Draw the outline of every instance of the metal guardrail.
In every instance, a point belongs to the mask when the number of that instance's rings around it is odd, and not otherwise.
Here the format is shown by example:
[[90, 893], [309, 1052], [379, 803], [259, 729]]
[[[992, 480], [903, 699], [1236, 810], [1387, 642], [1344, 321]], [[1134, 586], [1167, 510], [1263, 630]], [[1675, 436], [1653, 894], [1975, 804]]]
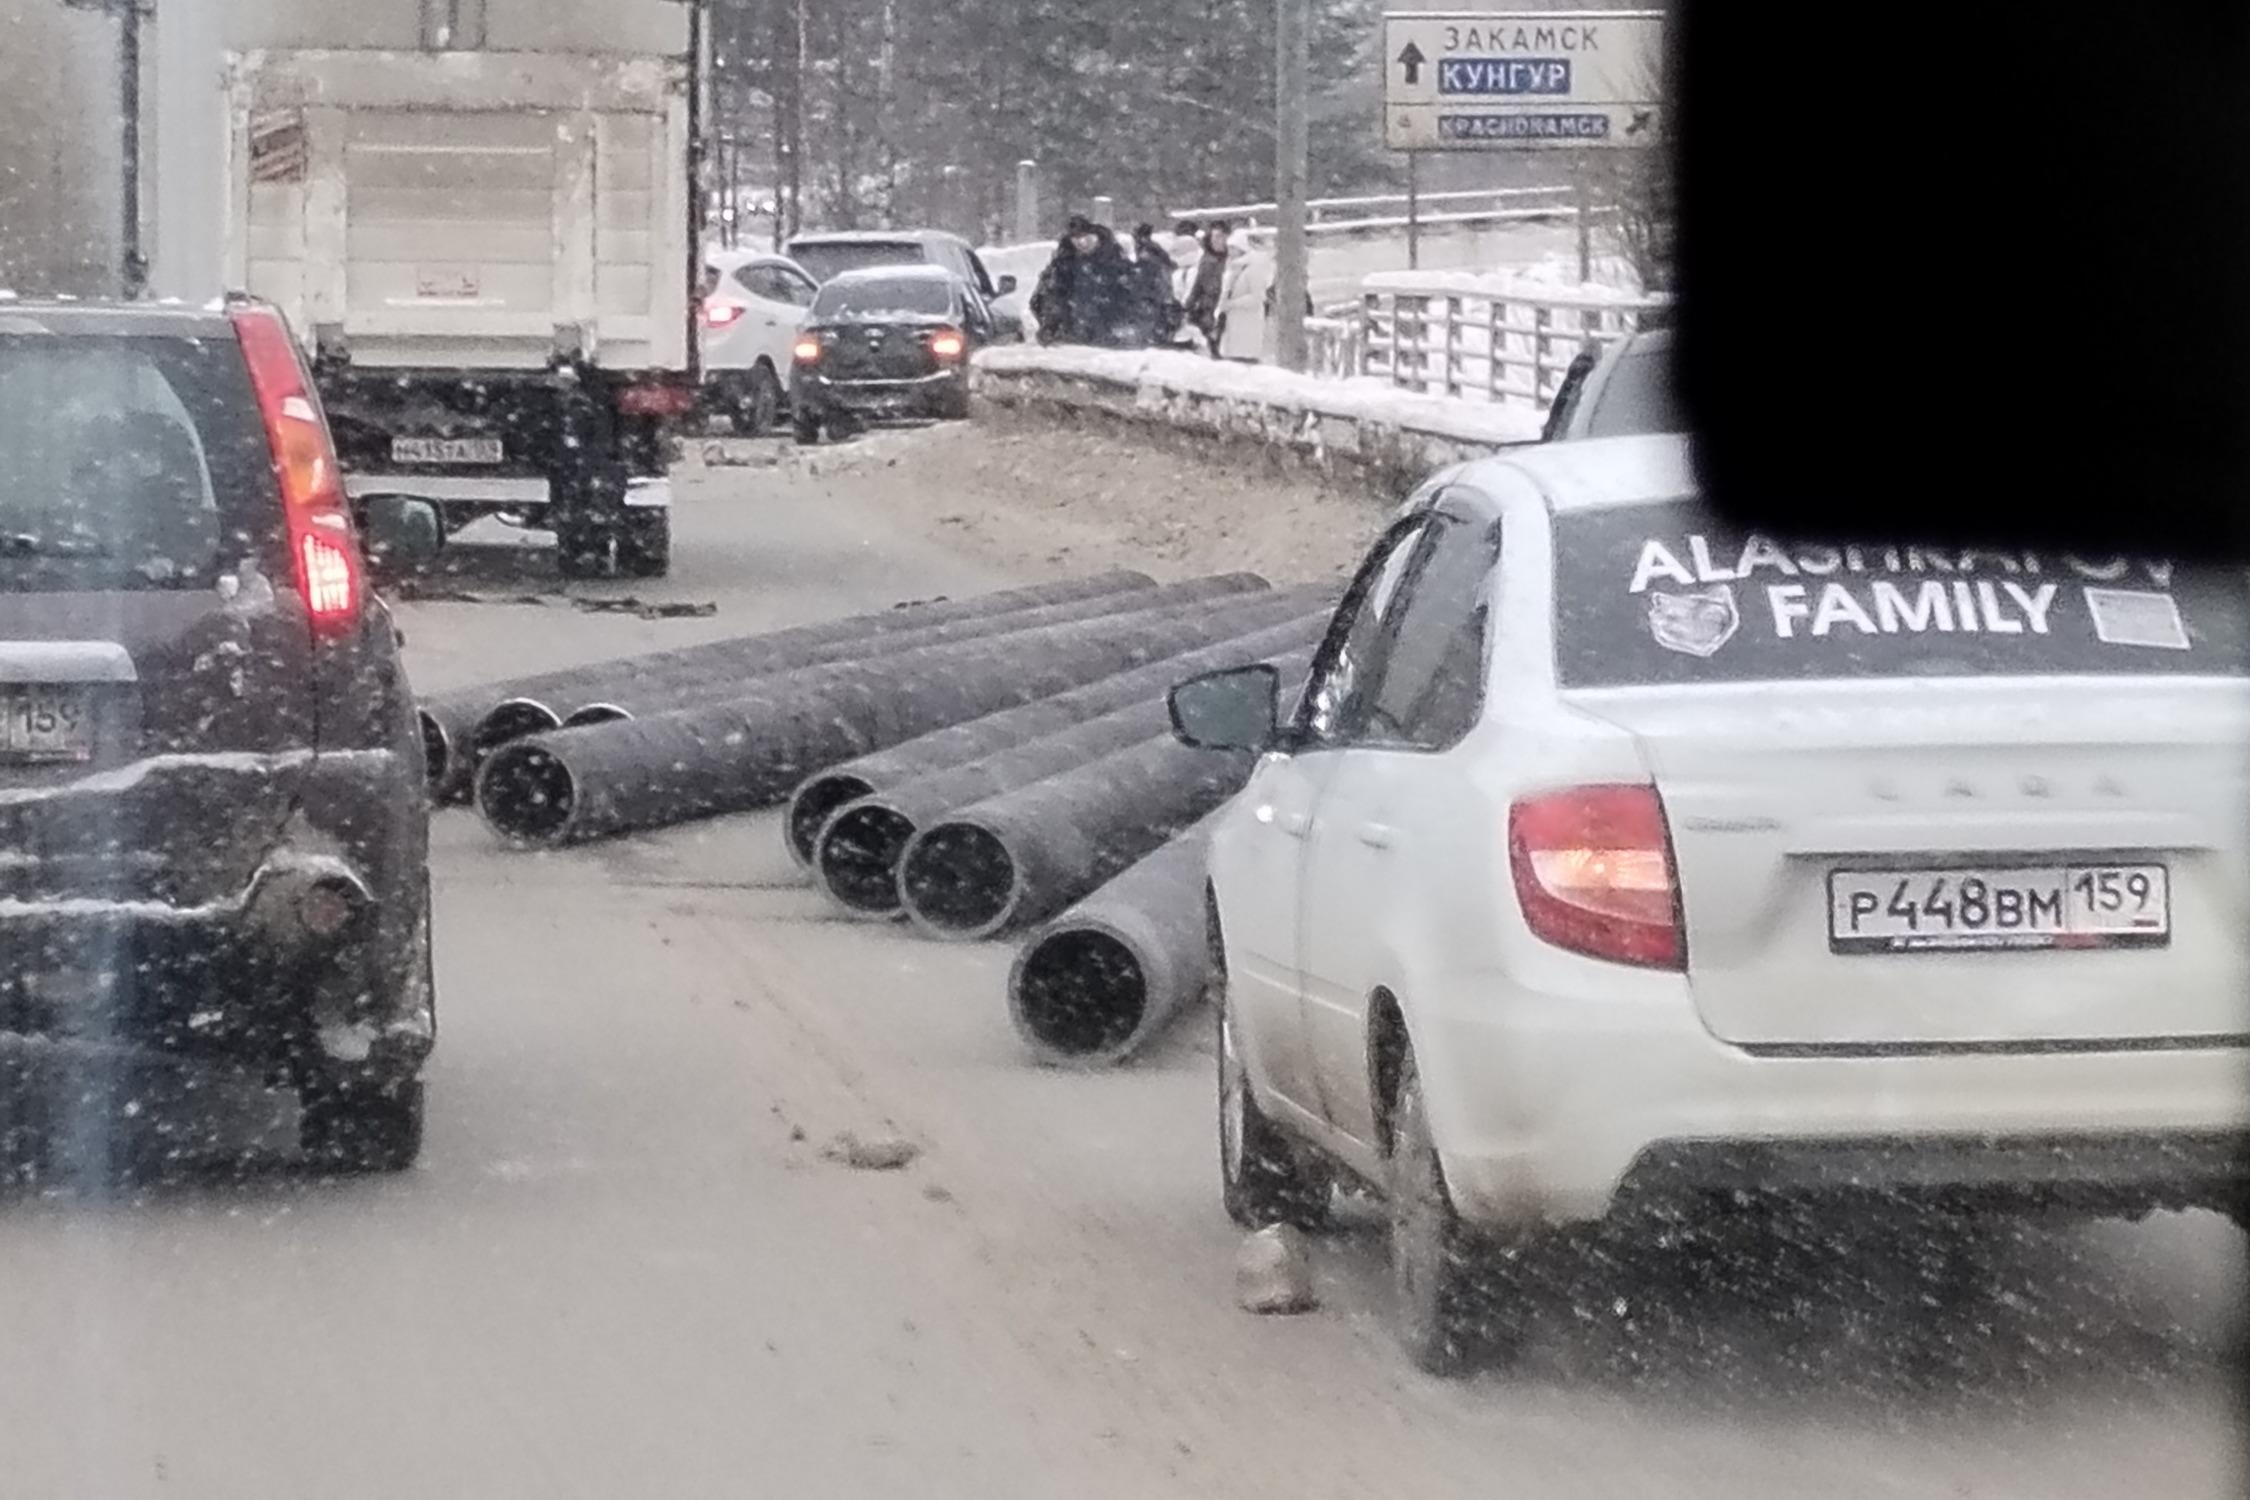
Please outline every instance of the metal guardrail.
[[1364, 291], [1355, 320], [1321, 319], [1322, 333], [1314, 339], [1322, 373], [1372, 375], [1405, 390], [1545, 409], [1574, 356], [1588, 342], [1605, 343], [1660, 320], [1669, 309], [1669, 298], [1591, 295], [1573, 288], [1492, 292], [1434, 285], [1427, 290], [1397, 286]]
[[[1555, 217], [1568, 219], [1576, 214], [1573, 189], [1564, 186], [1499, 188], [1422, 194], [1413, 203], [1418, 224], [1432, 228]], [[1308, 203], [1307, 232], [1313, 235], [1398, 229], [1408, 225], [1409, 196], [1402, 193], [1314, 200]], [[1277, 205], [1271, 201], [1165, 210], [1168, 220], [1225, 218], [1244, 228], [1265, 227], [1277, 216]]]

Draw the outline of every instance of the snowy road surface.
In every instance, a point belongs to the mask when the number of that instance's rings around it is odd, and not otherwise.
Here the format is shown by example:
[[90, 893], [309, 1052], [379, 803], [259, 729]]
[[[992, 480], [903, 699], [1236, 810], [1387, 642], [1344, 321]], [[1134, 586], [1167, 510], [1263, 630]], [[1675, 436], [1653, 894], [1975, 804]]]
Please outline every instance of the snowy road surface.
[[[555, 855], [503, 853], [467, 813], [446, 812], [436, 825], [441, 1029], [427, 1158], [398, 1180], [311, 1184], [283, 1171], [165, 1185], [115, 1205], [48, 1198], [0, 1202], [0, 1495], [10, 1500], [152, 1497], [540, 1497], [1452, 1496], [2217, 1496], [2241, 1489], [2230, 1396], [2217, 1354], [2241, 1308], [2240, 1238], [2208, 1216], [1999, 1236], [1989, 1283], [1939, 1312], [1919, 1302], [1912, 1271], [1843, 1225], [1814, 1250], [1767, 1241], [1589, 1257], [1554, 1300], [1524, 1368], [1451, 1386], [1410, 1373], [1385, 1331], [1380, 1246], [1363, 1228], [1317, 1244], [1318, 1313], [1262, 1322], [1232, 1308], [1233, 1235], [1216, 1205], [1206, 1038], [1193, 1027], [1142, 1068], [1103, 1078], [1033, 1071], [1011, 1043], [1001, 1002], [1004, 949], [942, 947], [835, 920], [795, 881], [766, 815]], [[842, 492], [741, 469], [684, 484], [675, 579], [607, 591], [718, 602], [716, 619], [656, 622], [507, 603], [406, 605], [410, 660], [424, 688], [1004, 581]], [[820, 1156], [839, 1130], [902, 1132], [926, 1149], [906, 1171], [857, 1173]], [[489, 551], [464, 585], [498, 596], [547, 586], [543, 557]]]

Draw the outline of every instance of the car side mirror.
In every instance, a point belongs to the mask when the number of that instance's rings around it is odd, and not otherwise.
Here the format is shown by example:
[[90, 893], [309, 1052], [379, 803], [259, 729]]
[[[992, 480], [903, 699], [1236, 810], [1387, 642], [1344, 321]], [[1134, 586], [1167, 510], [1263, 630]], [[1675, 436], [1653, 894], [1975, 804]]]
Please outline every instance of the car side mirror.
[[443, 545], [443, 525], [437, 506], [427, 500], [406, 496], [379, 495], [368, 498], [360, 518], [370, 566], [392, 572], [411, 572], [435, 560]]
[[1011, 274], [1003, 274], [997, 280], [997, 295], [1004, 297], [1013, 293], [1018, 289], [1019, 283], [1018, 278]]
[[1279, 724], [1279, 670], [1268, 662], [1203, 673], [1173, 686], [1168, 696], [1168, 708], [1174, 736], [1188, 746], [1219, 750], [1264, 751], [1277, 741]]

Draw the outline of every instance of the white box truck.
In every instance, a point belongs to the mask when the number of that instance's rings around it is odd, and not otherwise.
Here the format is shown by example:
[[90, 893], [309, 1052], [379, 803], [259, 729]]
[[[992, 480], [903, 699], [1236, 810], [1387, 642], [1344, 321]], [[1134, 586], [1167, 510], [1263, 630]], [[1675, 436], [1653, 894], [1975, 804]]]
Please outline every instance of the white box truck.
[[398, 0], [364, 0], [361, 35], [389, 35], [367, 15], [395, 9], [409, 45], [310, 46], [302, 7], [270, 6], [283, 45], [262, 45], [243, 10], [228, 29], [225, 280], [281, 305], [307, 341], [353, 495], [410, 494], [437, 501], [452, 530], [484, 514], [508, 514], [554, 531], [565, 576], [660, 575], [668, 569], [671, 513], [667, 469], [677, 420], [692, 410], [699, 377], [694, 295], [702, 239], [696, 177], [705, 47], [699, 0], [496, 1], [467, 37], [429, 26]]

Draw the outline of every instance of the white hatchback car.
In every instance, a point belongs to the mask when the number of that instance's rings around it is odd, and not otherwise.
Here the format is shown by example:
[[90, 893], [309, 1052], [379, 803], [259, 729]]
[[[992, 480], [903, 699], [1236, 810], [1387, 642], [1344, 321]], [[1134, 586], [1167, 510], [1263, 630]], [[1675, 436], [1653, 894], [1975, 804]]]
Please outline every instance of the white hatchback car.
[[1682, 438], [1637, 437], [1544, 446], [1450, 470], [1408, 503], [1347, 592], [1296, 713], [1279, 724], [1270, 667], [1210, 675], [1174, 690], [1174, 726], [1185, 739], [1267, 751], [1212, 842], [1209, 910], [1220, 983], [1220, 1133], [1226, 1207], [1243, 1224], [1322, 1217], [1338, 1167], [1385, 1194], [1404, 1338], [1425, 1368], [1445, 1369], [1510, 1328], [1489, 1251], [1542, 1228], [1773, 1196], [1874, 1189], [1976, 1211], [2028, 1206], [2129, 1213], [2170, 1206], [2236, 1207], [2250, 1125], [2250, 597], [2240, 579], [2144, 559], [1788, 541], [1735, 532], [1697, 502]]
[[787, 388], [795, 338], [817, 292], [817, 284], [801, 267], [784, 255], [740, 250], [713, 250], [708, 254], [702, 305], [703, 366], [706, 408], [746, 437], [774, 430], [787, 410]]

